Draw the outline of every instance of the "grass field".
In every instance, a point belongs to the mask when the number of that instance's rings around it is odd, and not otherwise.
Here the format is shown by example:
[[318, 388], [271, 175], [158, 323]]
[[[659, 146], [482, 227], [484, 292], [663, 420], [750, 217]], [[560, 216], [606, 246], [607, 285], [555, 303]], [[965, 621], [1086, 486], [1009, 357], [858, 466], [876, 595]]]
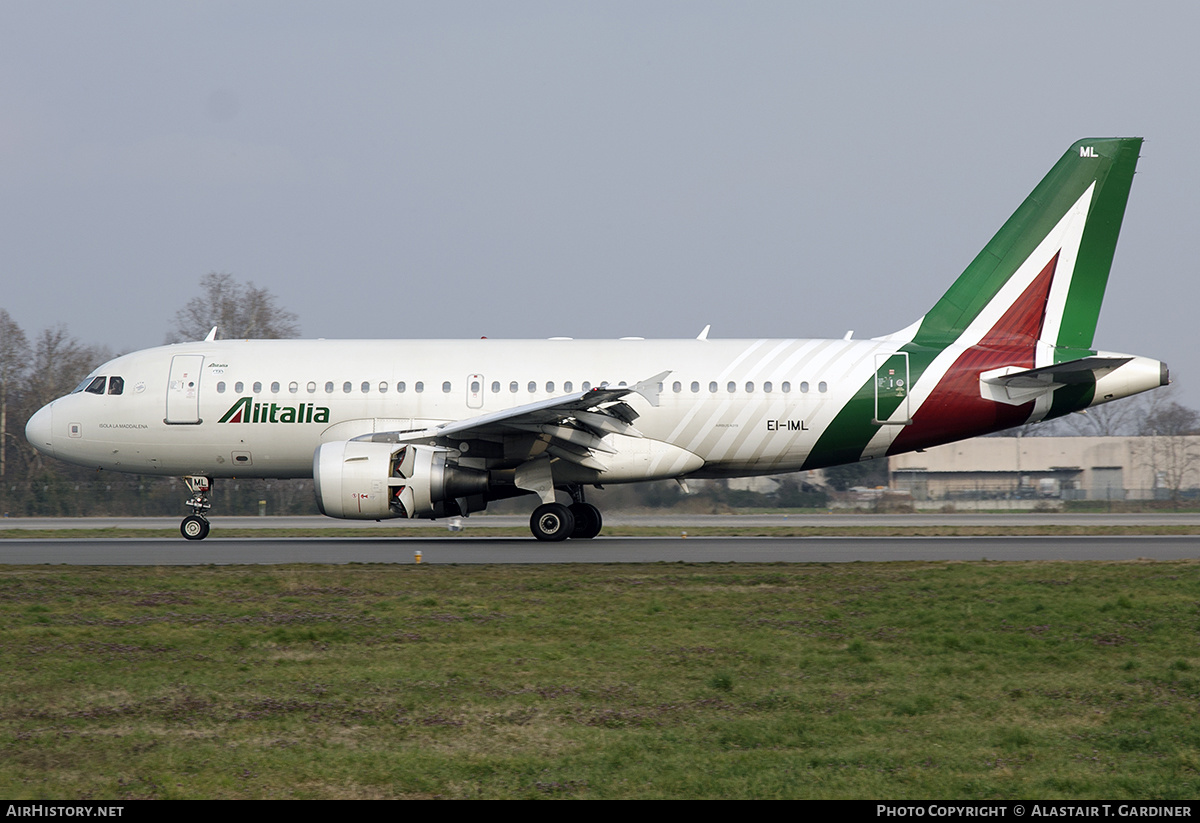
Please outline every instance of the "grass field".
[[0, 567], [0, 667], [0, 794], [5, 798], [790, 798], [1194, 798], [1200, 795], [1200, 562], [804, 564], [800, 565], [312, 566], [149, 568]]

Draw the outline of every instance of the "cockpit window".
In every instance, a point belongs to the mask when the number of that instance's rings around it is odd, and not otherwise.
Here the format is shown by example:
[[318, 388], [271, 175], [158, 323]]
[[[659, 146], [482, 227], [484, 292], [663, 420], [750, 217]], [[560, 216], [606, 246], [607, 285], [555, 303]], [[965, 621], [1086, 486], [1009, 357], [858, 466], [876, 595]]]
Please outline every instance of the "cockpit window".
[[108, 395], [120, 395], [123, 393], [124, 381], [122, 377], [118, 376], [113, 376], [109, 378], [108, 389]]
[[107, 382], [107, 378], [104, 376], [96, 376], [84, 390], [89, 393], [104, 395]]

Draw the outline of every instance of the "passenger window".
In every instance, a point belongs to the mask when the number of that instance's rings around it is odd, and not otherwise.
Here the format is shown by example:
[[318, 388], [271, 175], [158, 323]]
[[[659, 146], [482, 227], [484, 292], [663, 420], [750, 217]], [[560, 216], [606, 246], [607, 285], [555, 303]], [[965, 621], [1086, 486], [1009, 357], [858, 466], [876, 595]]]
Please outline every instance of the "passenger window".
[[235, 383], [234, 388], [235, 393], [242, 393], [244, 390], [244, 384], [241, 380]]
[[791, 384], [787, 380], [781, 384], [781, 389], [783, 393], [790, 393], [791, 389]]
[[531, 393], [535, 393], [537, 389], [536, 382], [530, 381], [528, 384], [528, 391]]
[[515, 381], [510, 382], [510, 393], [517, 393], [519, 390], [519, 384]]
[[361, 384], [360, 389], [362, 393], [369, 393], [370, 389], [370, 385], [369, 381], [363, 381]]
[[472, 394], [477, 394], [480, 392], [481, 386], [480, 382], [476, 380], [471, 382], [470, 390]]
[[107, 382], [107, 378], [103, 376], [95, 377], [85, 390], [87, 392], [100, 395], [104, 394]]
[[754, 390], [754, 382], [747, 382], [745, 385], [745, 391], [748, 393], [752, 393]]
[[317, 388], [316, 383], [311, 381], [307, 383], [306, 388], [307, 392], [311, 394], [316, 392]]
[[548, 381], [546, 384], [546, 393], [553, 393], [554, 391], [555, 383], [552, 381]]
[[727, 385], [727, 389], [728, 393], [734, 393], [736, 390], [736, 383], [733, 381], [729, 381]]
[[680, 381], [675, 381], [672, 386], [674, 393], [680, 393], [682, 389], [682, 385]]
[[423, 381], [417, 381], [414, 386], [414, 390], [418, 393], [423, 392], [424, 386]]
[[386, 382], [380, 382], [378, 389], [380, 393], [387, 393], [389, 386]]
[[809, 390], [809, 385], [807, 381], [802, 381], [800, 385], [800, 391], [803, 393], [807, 393]]
[[280, 390], [280, 382], [274, 381], [271, 385], [271, 393], [278, 393]]
[[397, 393], [404, 393], [406, 390], [406, 383], [402, 381], [397, 383]]
[[590, 381], [584, 381], [582, 385], [583, 392], [590, 391], [592, 387]]
[[499, 393], [501, 390], [501, 384], [497, 381], [493, 381], [491, 388], [492, 393]]
[[763, 390], [766, 394], [772, 392], [773, 384], [769, 381], [765, 381], [763, 385]]
[[716, 393], [718, 390], [718, 385], [716, 381], [711, 381], [709, 385], [709, 389], [710, 393]]
[[347, 381], [343, 383], [343, 393], [347, 394], [352, 392], [352, 382]]
[[700, 392], [700, 385], [698, 381], [693, 381], [691, 384], [691, 392], [696, 393]]
[[452, 390], [452, 385], [450, 381], [445, 381], [442, 385], [442, 389], [443, 393], [450, 393]]
[[259, 381], [255, 381], [253, 385], [253, 393], [257, 394], [261, 393], [262, 389], [262, 383]]
[[327, 381], [325, 384], [325, 393], [333, 393], [335, 388], [333, 381]]
[[573, 391], [573, 383], [570, 381], [566, 381], [564, 384], [564, 391], [569, 393]]
[[293, 381], [289, 383], [289, 393], [293, 394], [298, 393], [299, 389], [299, 385], [297, 381]]
[[216, 388], [218, 393], [224, 393], [226, 390], [226, 384], [222, 381], [218, 381]]
[[818, 385], [818, 391], [821, 393], [825, 393], [828, 388], [826, 381], [821, 381]]
[[[122, 377], [114, 376], [109, 379], [108, 394], [111, 395], [121, 395], [123, 391], [124, 382]], [[225, 391], [222, 387], [219, 391]]]

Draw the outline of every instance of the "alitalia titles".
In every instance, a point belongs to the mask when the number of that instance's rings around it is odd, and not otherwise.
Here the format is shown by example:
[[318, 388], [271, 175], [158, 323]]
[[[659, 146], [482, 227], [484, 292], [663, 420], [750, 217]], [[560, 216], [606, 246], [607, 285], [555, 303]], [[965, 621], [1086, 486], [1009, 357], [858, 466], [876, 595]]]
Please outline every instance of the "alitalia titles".
[[282, 406], [274, 403], [256, 402], [250, 397], [243, 397], [236, 401], [220, 419], [219, 423], [328, 423], [330, 412], [329, 407], [318, 407], [313, 404], [301, 403], [297, 406]]

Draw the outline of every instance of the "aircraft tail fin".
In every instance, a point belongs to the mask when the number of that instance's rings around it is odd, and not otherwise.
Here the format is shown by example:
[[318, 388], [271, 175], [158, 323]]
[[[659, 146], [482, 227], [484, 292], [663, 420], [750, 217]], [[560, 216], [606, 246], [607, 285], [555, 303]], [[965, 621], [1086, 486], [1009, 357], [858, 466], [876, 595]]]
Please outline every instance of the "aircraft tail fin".
[[1047, 344], [1057, 350], [1054, 359], [1071, 359], [1090, 349], [1140, 149], [1142, 138], [1102, 138], [1077, 141], [1064, 155], [922, 320], [912, 342], [937, 349], [958, 341], [971, 345], [983, 338]]

